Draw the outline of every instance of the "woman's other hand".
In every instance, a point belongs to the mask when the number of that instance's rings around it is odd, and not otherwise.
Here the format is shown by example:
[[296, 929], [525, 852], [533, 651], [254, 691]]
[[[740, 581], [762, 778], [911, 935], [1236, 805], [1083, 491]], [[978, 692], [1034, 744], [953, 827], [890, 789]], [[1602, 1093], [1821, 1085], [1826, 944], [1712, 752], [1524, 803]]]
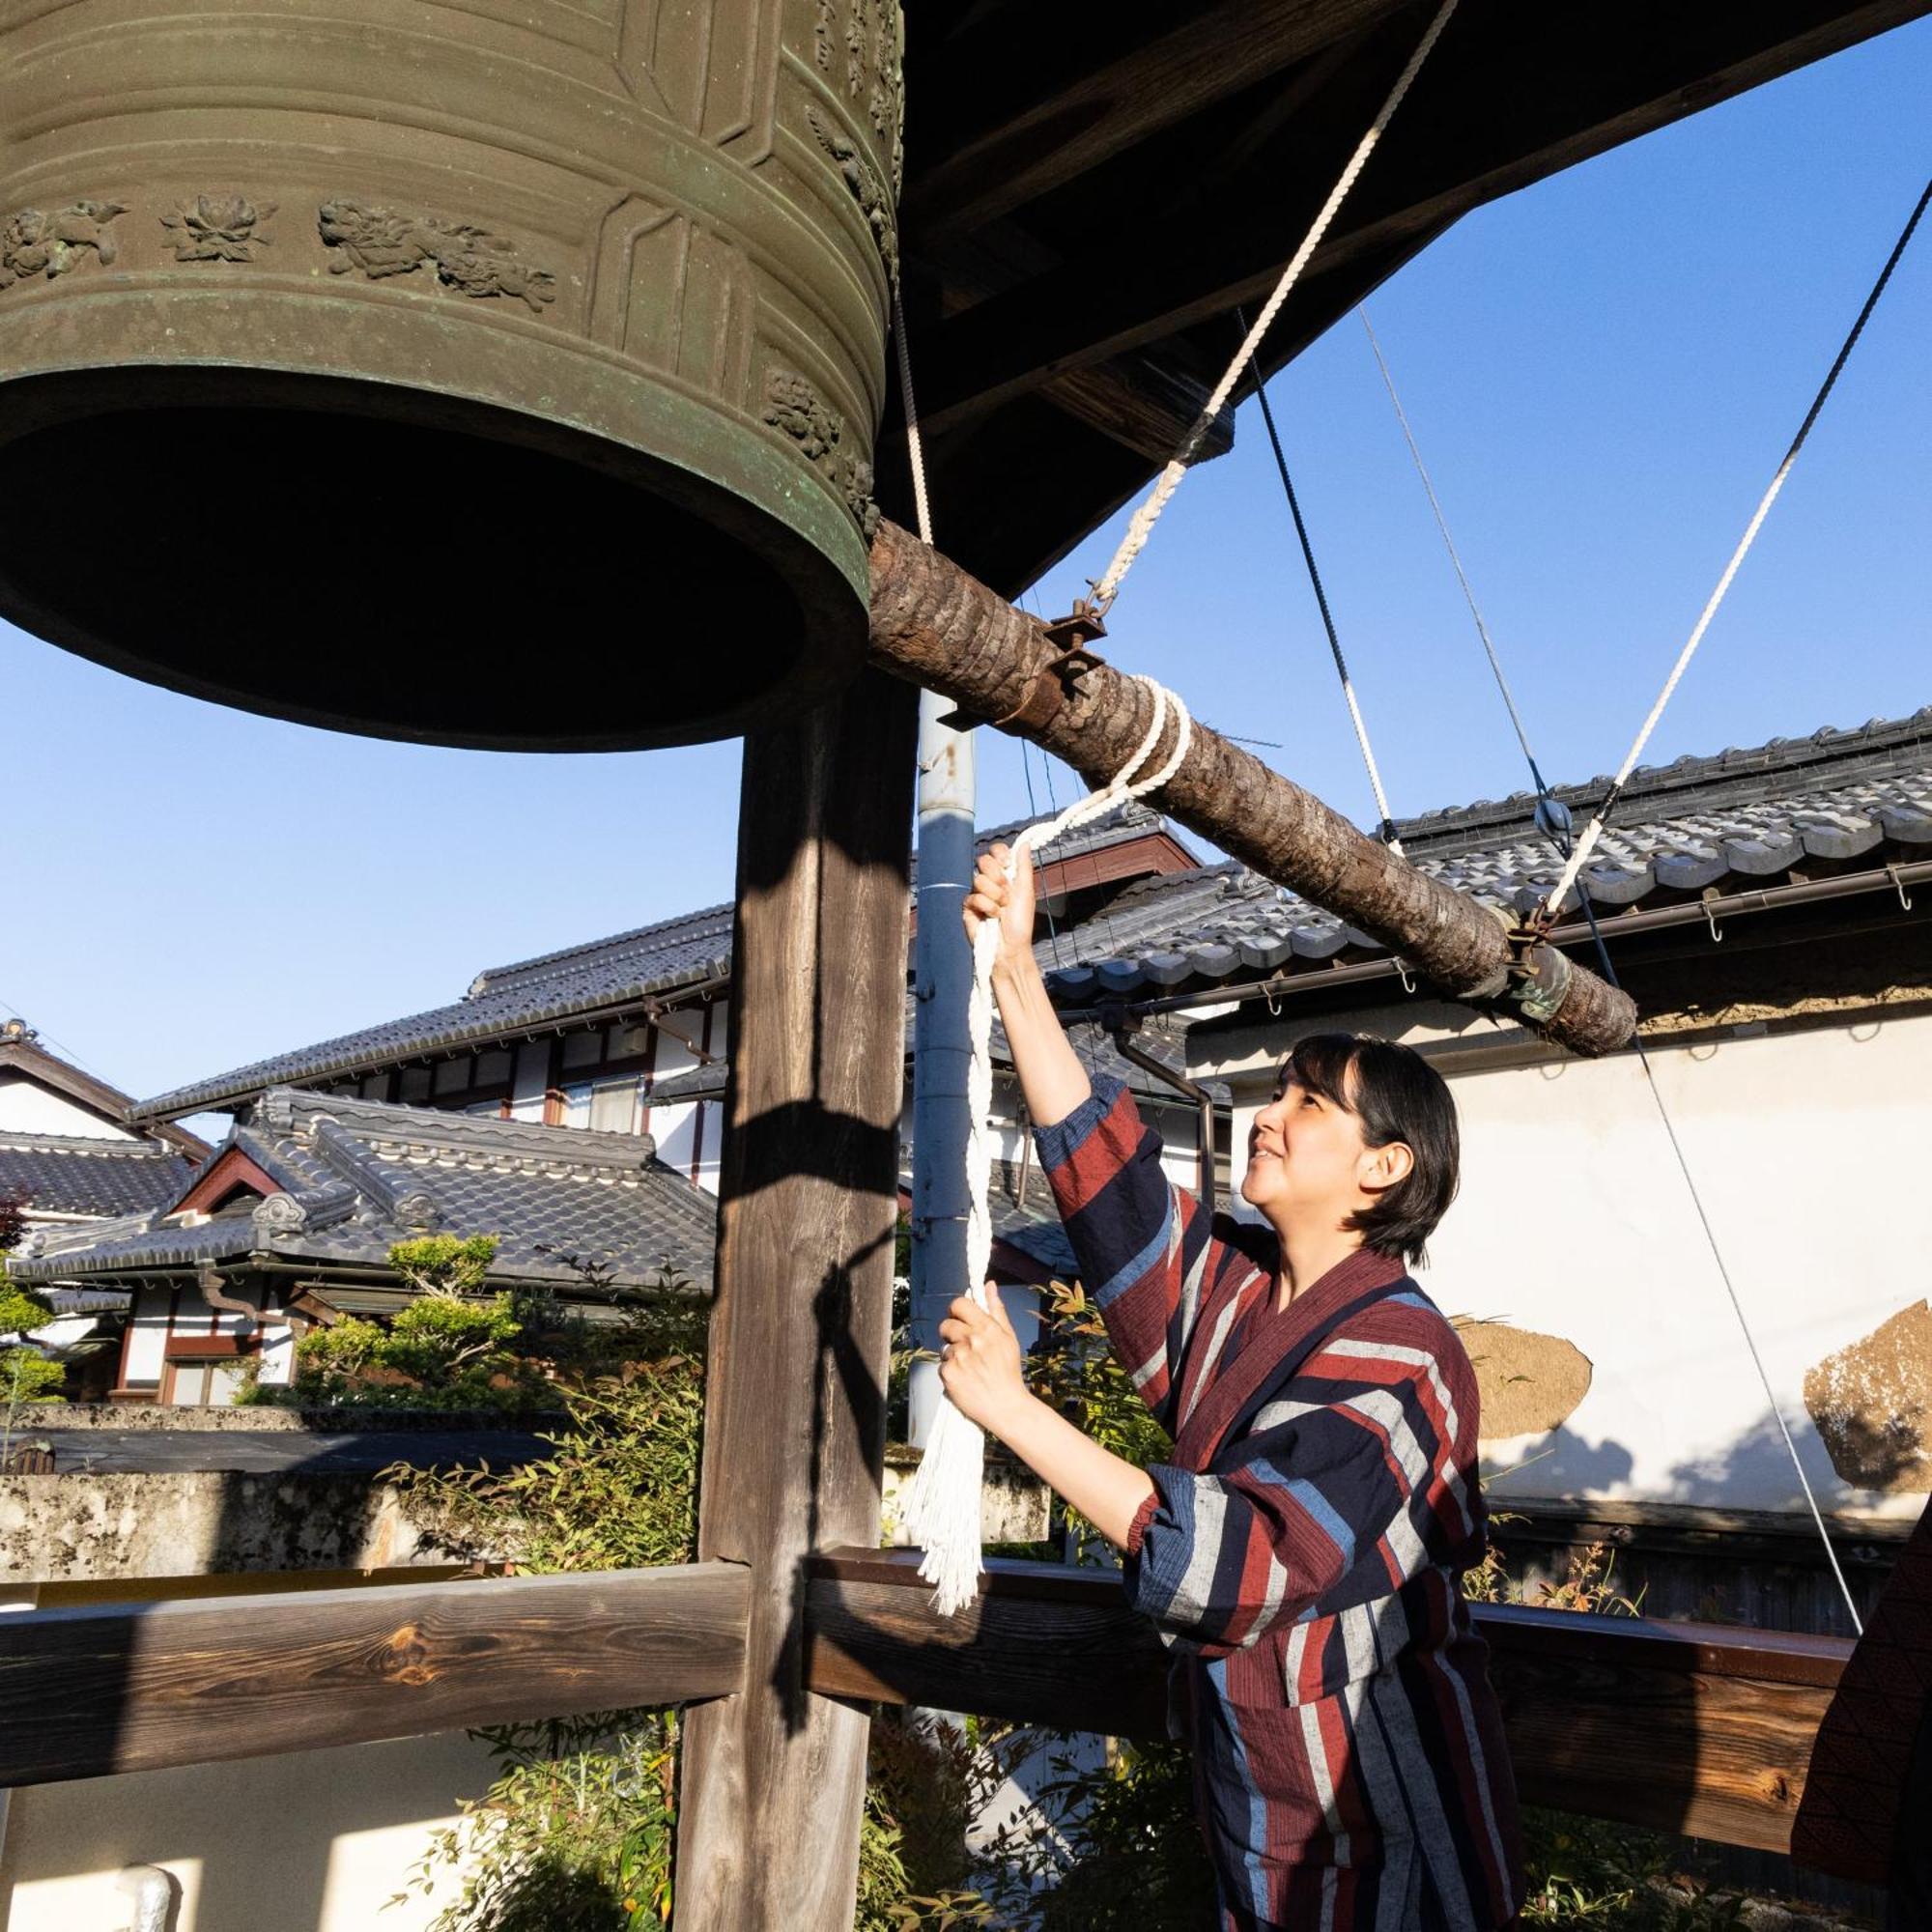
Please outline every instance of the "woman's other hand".
[[996, 1287], [987, 1283], [990, 1311], [965, 1296], [954, 1299], [938, 1332], [946, 1345], [941, 1355], [940, 1378], [945, 1391], [961, 1412], [988, 1433], [999, 1438], [1033, 1399], [1024, 1381], [1020, 1345]]
[[995, 966], [996, 972], [1031, 960], [1035, 911], [1035, 879], [1031, 854], [1023, 854], [1012, 878], [1006, 876], [1009, 847], [998, 841], [980, 857], [964, 906], [963, 920], [969, 945], [975, 944], [981, 925], [989, 920], [997, 920], [1001, 936]]

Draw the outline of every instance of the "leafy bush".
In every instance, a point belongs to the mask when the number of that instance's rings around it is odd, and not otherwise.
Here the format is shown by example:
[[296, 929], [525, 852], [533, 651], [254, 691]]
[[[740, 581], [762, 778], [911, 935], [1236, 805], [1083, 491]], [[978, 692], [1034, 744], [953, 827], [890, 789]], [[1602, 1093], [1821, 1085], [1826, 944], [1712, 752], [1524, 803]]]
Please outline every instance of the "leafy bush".
[[388, 1251], [389, 1265], [410, 1286], [420, 1293], [458, 1296], [481, 1293], [500, 1243], [496, 1236], [483, 1235], [463, 1238], [447, 1236], [423, 1236], [394, 1243]]
[[0, 1255], [15, 1247], [25, 1232], [25, 1201], [15, 1196], [0, 1196]]
[[47, 1300], [0, 1275], [0, 1335], [31, 1333], [52, 1320], [54, 1312]]
[[67, 1372], [63, 1364], [49, 1359], [30, 1348], [14, 1347], [0, 1351], [0, 1406], [26, 1403], [57, 1402], [63, 1400]]

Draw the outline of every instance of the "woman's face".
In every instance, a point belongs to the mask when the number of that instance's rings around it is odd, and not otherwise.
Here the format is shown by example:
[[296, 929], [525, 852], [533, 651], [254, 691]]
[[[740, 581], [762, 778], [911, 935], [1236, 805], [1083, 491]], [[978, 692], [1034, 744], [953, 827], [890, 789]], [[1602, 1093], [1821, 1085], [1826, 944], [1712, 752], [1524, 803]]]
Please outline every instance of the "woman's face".
[[1299, 1086], [1286, 1068], [1274, 1098], [1256, 1115], [1249, 1134], [1247, 1166], [1240, 1187], [1241, 1196], [1278, 1228], [1291, 1224], [1338, 1226], [1373, 1196], [1365, 1185], [1377, 1152], [1365, 1147], [1359, 1119], [1351, 1111]]

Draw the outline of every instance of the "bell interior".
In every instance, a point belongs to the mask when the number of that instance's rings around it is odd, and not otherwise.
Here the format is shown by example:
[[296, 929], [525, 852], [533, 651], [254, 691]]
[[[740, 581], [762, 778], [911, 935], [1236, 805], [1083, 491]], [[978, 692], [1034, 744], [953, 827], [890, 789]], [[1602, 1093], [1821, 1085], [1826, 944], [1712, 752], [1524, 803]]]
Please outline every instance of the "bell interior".
[[379, 736], [509, 751], [625, 750], [731, 735], [782, 703], [829, 686], [863, 647], [863, 613], [849, 586], [809, 547], [721, 488], [608, 440], [499, 410], [338, 381], [223, 387], [218, 376], [132, 389], [95, 371], [22, 402], [33, 383], [6, 384], [9, 416], [27, 425], [0, 450], [0, 613], [55, 643], [154, 683], [285, 719]]

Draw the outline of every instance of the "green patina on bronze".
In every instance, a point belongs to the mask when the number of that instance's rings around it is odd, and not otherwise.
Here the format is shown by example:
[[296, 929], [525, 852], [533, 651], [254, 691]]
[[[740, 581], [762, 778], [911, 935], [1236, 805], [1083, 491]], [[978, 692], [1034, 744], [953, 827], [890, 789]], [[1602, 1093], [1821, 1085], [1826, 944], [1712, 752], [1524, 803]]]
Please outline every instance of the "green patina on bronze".
[[523, 750], [617, 749], [716, 738], [832, 688], [865, 653], [872, 443], [884, 396], [901, 106], [897, 0], [455, 0], [429, 13], [395, 0], [281, 10], [148, 0], [75, 0], [0, 29], [0, 613], [63, 646], [152, 681], [277, 716], [394, 738]]

